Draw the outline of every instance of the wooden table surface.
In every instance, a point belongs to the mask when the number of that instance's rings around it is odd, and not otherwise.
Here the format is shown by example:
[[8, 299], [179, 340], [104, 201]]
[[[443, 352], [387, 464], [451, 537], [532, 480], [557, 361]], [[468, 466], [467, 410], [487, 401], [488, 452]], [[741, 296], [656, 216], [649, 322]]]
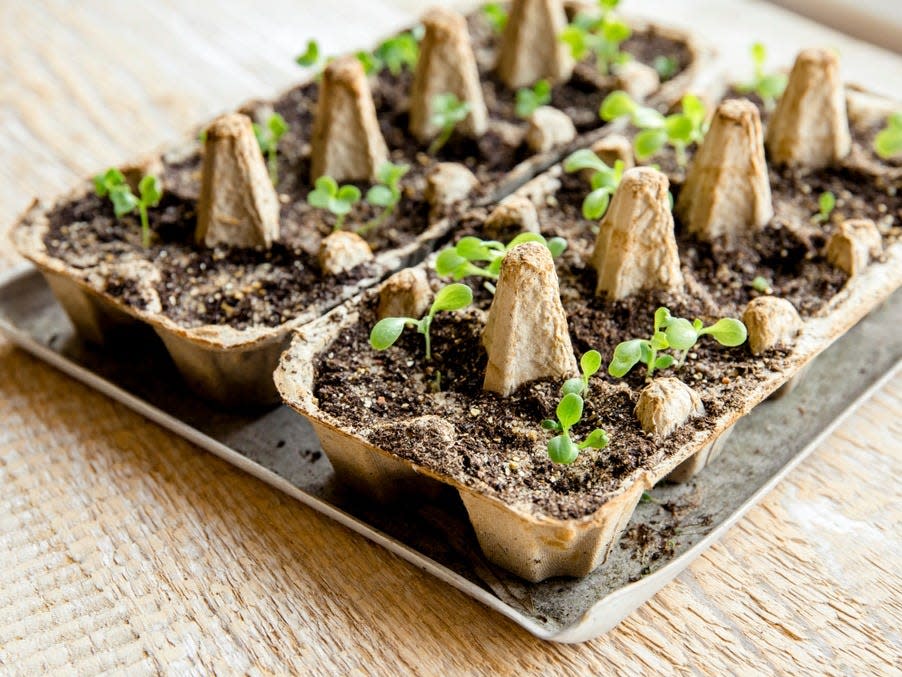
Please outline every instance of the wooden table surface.
[[[902, 475], [902, 383], [897, 379], [883, 388], [709, 552], [614, 631], [582, 646], [561, 646], [540, 642], [507, 620], [367, 541], [0, 340], [0, 671], [25, 674], [53, 672], [204, 673], [544, 673], [884, 673], [900, 669], [902, 602], [899, 479]], [[172, 0], [132, 3], [97, 0], [7, 0], [0, 4], [0, 223], [9, 224], [35, 193], [50, 197], [83, 176], [173, 140], [188, 128], [251, 97], [275, 93], [301, 75], [292, 60], [310, 35], [318, 35], [327, 53], [371, 44], [424, 5], [413, 0], [179, 2]], [[696, 28], [719, 46], [728, 61], [748, 69], [747, 44], [765, 39], [776, 62], [788, 62], [801, 46], [823, 44], [840, 48], [847, 77], [890, 93], [902, 91], [902, 60], [761, 3], [740, 0], [632, 1], [627, 9]], [[0, 246], [0, 267], [10, 267], [17, 260], [5, 238]]]

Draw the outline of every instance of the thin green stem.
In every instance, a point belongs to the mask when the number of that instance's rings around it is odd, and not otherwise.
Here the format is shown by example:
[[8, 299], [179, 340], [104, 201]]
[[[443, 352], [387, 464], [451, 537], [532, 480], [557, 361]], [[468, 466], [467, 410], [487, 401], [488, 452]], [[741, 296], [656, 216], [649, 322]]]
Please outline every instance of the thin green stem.
[[144, 248], [150, 248], [150, 231], [147, 207], [144, 203], [139, 203], [139, 210], [142, 228], [142, 244]]
[[657, 356], [657, 349], [649, 342], [650, 357], [647, 363], [647, 380], [651, 380], [655, 369], [655, 365]]
[[448, 142], [454, 130], [454, 125], [447, 125], [442, 128], [441, 133], [432, 142], [428, 149], [429, 154], [434, 155]]
[[371, 220], [366, 224], [360, 227], [356, 230], [357, 234], [364, 235], [382, 226], [392, 214], [397, 204], [397, 202], [385, 208], [378, 216]]
[[336, 221], [333, 228], [333, 233], [342, 229], [344, 223], [345, 215], [343, 214], [338, 214], [336, 217]]
[[420, 322], [418, 329], [418, 331], [424, 335], [425, 343], [425, 361], [431, 361], [431, 341], [430, 330], [433, 317], [432, 315], [426, 315]]
[[275, 187], [278, 183], [278, 170], [277, 149], [274, 147], [269, 149], [267, 156], [267, 163], [271, 182]]

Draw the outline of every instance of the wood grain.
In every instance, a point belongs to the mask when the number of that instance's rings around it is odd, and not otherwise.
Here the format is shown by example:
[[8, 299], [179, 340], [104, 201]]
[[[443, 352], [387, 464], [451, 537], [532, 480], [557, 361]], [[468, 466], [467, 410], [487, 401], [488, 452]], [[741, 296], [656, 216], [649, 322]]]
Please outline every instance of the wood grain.
[[[616, 630], [582, 646], [555, 646], [535, 639], [505, 619], [365, 540], [8, 345], [0, 345], [0, 669], [10, 673], [339, 673], [395, 674], [652, 673], [887, 673], [898, 669], [902, 658], [902, 583], [901, 576], [902, 384], [898, 378], [883, 388], [722, 541]], [[365, 45], [403, 23], [422, 4], [411, 0], [328, 3], [295, 0], [177, 3], [173, 0], [134, 3], [9, 0], [0, 6], [0, 223], [8, 224], [36, 193], [49, 197], [85, 174], [171, 141], [198, 122], [247, 98], [275, 93], [300, 75], [292, 59], [309, 35], [318, 35], [327, 52]], [[633, 10], [706, 30], [730, 63], [743, 64], [748, 43], [765, 37], [776, 62], [785, 61], [803, 44], [839, 45], [849, 77], [889, 92], [902, 88], [902, 60], [757, 2], [654, 1], [633, 6]], [[16, 261], [5, 240], [0, 247], [0, 266]]]

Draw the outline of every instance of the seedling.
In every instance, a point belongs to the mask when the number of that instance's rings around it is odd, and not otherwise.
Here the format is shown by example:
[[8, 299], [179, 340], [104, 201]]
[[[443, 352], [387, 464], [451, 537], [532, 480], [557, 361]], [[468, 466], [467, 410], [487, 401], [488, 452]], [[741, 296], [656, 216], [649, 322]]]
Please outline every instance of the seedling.
[[396, 164], [386, 161], [380, 165], [377, 171], [378, 184], [371, 187], [365, 197], [366, 202], [374, 206], [383, 208], [381, 213], [375, 218], [357, 230], [360, 235], [382, 225], [394, 211], [401, 198], [401, 192], [400, 181], [410, 168], [408, 164]]
[[[620, 343], [616, 346], [613, 357], [608, 367], [608, 373], [617, 378], [622, 378], [636, 365], [641, 362], [647, 367], [647, 380], [651, 380], [656, 369], [665, 369], [675, 365], [679, 367], [683, 365], [690, 350], [703, 335], [710, 335], [720, 344], [729, 347], [733, 347], [743, 344], [747, 337], [747, 329], [741, 321], [731, 318], [723, 318], [706, 328], [698, 318], [691, 322], [683, 318], [673, 317], [667, 307], [661, 307], [655, 312], [653, 335], [648, 339], [635, 339]], [[665, 350], [672, 350], [676, 352], [676, 356], [660, 353]]]
[[361, 192], [356, 186], [350, 185], [341, 186], [332, 178], [328, 176], [322, 176], [315, 181], [315, 189], [307, 194], [307, 201], [311, 206], [331, 212], [336, 218], [332, 231], [339, 231], [344, 224], [345, 217], [361, 197]]
[[296, 63], [303, 67], [311, 67], [316, 65], [320, 59], [320, 50], [319, 43], [314, 39], [310, 39], [307, 43], [305, 51], [296, 57]]
[[766, 48], [761, 42], [756, 42], [751, 46], [750, 51], [754, 69], [754, 76], [751, 81], [738, 85], [737, 90], [743, 93], [755, 92], [762, 100], [766, 110], [770, 111], [774, 109], [776, 101], [782, 94], [787, 84], [788, 77], [782, 73], [765, 73], [764, 66], [767, 56]]
[[568, 465], [573, 463], [578, 456], [580, 451], [587, 448], [603, 449], [609, 445], [609, 439], [606, 431], [600, 428], [596, 428], [582, 441], [575, 440], [569, 431], [582, 420], [584, 401], [580, 395], [574, 392], [564, 394], [556, 408], [556, 420], [548, 419], [542, 421], [541, 425], [543, 429], [559, 433], [547, 442], [547, 450], [549, 457], [553, 462]]
[[902, 155], [902, 112], [897, 112], [888, 116], [885, 128], [878, 132], [874, 139], [873, 146], [877, 155], [883, 159], [890, 159]]
[[671, 79], [676, 73], [679, 67], [678, 60], [674, 57], [662, 55], [657, 55], [653, 61], [653, 67], [657, 72], [661, 81], [665, 81]]
[[115, 168], [110, 168], [105, 173], [97, 175], [93, 179], [96, 193], [100, 198], [109, 197], [114, 209], [115, 216], [119, 218], [132, 212], [137, 208], [140, 216], [142, 232], [142, 245], [146, 248], [150, 246], [150, 230], [148, 214], [148, 208], [157, 206], [162, 196], [162, 190], [159, 180], [154, 175], [147, 175], [142, 178], [138, 186], [139, 197], [133, 194], [121, 171]]
[[508, 12], [498, 3], [489, 3], [484, 6], [482, 11], [485, 18], [492, 28], [495, 33], [499, 34], [503, 32], [506, 26], [508, 19]]
[[381, 320], [372, 328], [370, 336], [370, 345], [377, 350], [385, 350], [394, 344], [399, 338], [405, 327], [414, 328], [425, 337], [425, 357], [427, 361], [431, 360], [431, 338], [430, 333], [431, 325], [436, 314], [440, 311], [456, 311], [467, 307], [473, 300], [472, 290], [466, 285], [459, 283], [455, 283], [443, 287], [437, 294], [428, 312], [420, 319], [405, 317], [388, 317]]
[[362, 66], [366, 75], [368, 76], [378, 72], [382, 69], [383, 65], [375, 56], [373, 53], [362, 51], [358, 51], [355, 55]]
[[440, 131], [429, 147], [428, 152], [434, 155], [448, 142], [458, 124], [467, 118], [471, 109], [469, 102], [461, 101], [452, 93], [442, 93], [434, 96], [432, 100], [431, 122], [435, 126], [439, 127]]
[[756, 276], [751, 283], [752, 288], [756, 291], [762, 294], [769, 295], [773, 293], [773, 289], [769, 281], [764, 276]]
[[594, 15], [587, 12], [578, 12], [573, 20], [559, 35], [558, 39], [568, 45], [574, 59], [579, 61], [594, 53], [598, 70], [603, 74], [608, 74], [612, 66], [622, 65], [632, 59], [631, 55], [620, 50], [621, 44], [631, 36], [631, 30], [627, 24], [615, 16], [613, 10], [619, 5], [619, 0], [599, 0], [600, 14]]
[[581, 375], [567, 380], [562, 387], [562, 394], [574, 393], [583, 397], [588, 391], [590, 378], [599, 371], [602, 363], [602, 356], [597, 350], [589, 350], [580, 357], [580, 369]]
[[277, 154], [279, 141], [289, 128], [285, 120], [279, 113], [274, 113], [266, 120], [265, 125], [254, 123], [253, 130], [261, 150], [266, 155], [269, 174], [273, 185], [278, 185], [278, 161]]
[[819, 211], [812, 219], [813, 222], [818, 223], [828, 223], [830, 216], [836, 205], [836, 200], [835, 196], [832, 192], [828, 191], [821, 194], [818, 200]]
[[582, 205], [582, 215], [588, 220], [597, 221], [605, 214], [612, 196], [619, 184], [624, 170], [624, 164], [622, 160], [615, 161], [614, 168], [609, 167], [592, 151], [588, 149], [581, 149], [573, 153], [565, 159], [563, 166], [566, 172], [570, 173], [588, 169], [593, 171], [590, 181], [591, 191], [585, 198]]
[[[527, 242], [538, 242], [546, 246], [556, 259], [567, 247], [567, 241], [558, 237], [547, 240], [539, 234], [527, 232], [518, 235], [507, 244], [491, 240], [484, 240], [471, 236], [461, 238], [456, 244], [441, 251], [436, 258], [435, 269], [440, 276], [451, 276], [455, 281], [474, 276], [483, 277], [493, 281], [498, 279], [504, 255], [518, 245]], [[486, 286], [494, 293], [495, 287], [487, 281]], [[476, 264], [487, 263], [484, 267]]]
[[517, 116], [521, 118], [527, 118], [540, 107], [547, 104], [551, 101], [551, 86], [548, 80], [538, 80], [532, 88], [525, 87], [520, 89], [516, 92], [516, 100], [515, 111]]
[[652, 156], [668, 143], [675, 149], [678, 163], [683, 167], [689, 161], [685, 150], [691, 143], [701, 143], [707, 130], [706, 113], [705, 106], [697, 96], [690, 94], [684, 95], [681, 101], [681, 112], [665, 116], [651, 108], [642, 106], [636, 102], [624, 91], [618, 90], [606, 96], [600, 107], [599, 115], [606, 122], [622, 117], [628, 116], [632, 124], [642, 130], [634, 137], [634, 148], [636, 155], [640, 160]]
[[385, 41], [378, 46], [373, 55], [379, 70], [387, 67], [391, 74], [397, 76], [406, 68], [413, 70], [417, 63], [419, 56], [419, 47], [418, 42], [413, 32], [408, 31]]

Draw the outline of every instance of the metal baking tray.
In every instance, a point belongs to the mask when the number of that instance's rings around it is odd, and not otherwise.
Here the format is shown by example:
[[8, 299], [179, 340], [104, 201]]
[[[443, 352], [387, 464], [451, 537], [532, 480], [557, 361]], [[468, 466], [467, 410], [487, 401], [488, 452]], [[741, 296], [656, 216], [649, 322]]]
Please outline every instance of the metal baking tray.
[[630, 523], [608, 560], [592, 574], [582, 579], [556, 578], [532, 585], [492, 565], [483, 558], [459, 499], [450, 492], [431, 504], [398, 509], [360, 505], [335, 485], [331, 468], [307, 422], [284, 406], [246, 415], [213, 410], [187, 392], [158, 338], [150, 331], [129, 336], [127, 352], [114, 347], [100, 348], [81, 342], [41, 275], [29, 265], [0, 275], [0, 330], [21, 348], [353, 530], [508, 617], [538, 637], [558, 642], [581, 642], [604, 633], [657, 592], [721, 536], [827, 436], [863, 400], [900, 370], [902, 355], [902, 290], [823, 353], [800, 385], [789, 396], [762, 404], [738, 423], [721, 456], [689, 483], [658, 485], [638, 507]]

